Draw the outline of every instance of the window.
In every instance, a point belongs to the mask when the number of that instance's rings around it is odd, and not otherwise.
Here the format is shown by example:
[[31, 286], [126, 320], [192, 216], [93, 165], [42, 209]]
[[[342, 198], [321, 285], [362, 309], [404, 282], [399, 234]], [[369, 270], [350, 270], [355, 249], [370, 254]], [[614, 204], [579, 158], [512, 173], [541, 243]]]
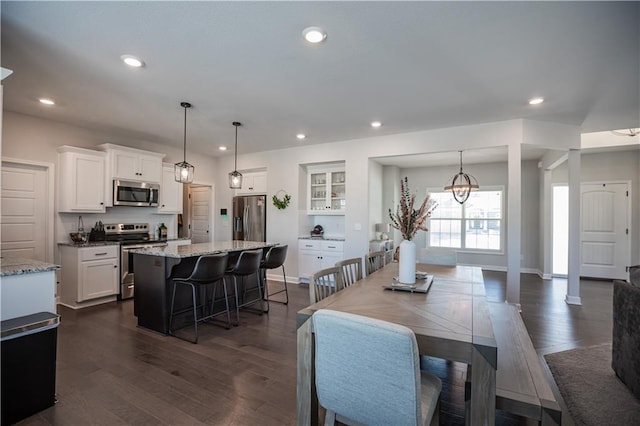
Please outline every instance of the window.
[[462, 205], [456, 202], [449, 191], [431, 192], [431, 197], [438, 203], [438, 207], [432, 213], [429, 226], [429, 246], [479, 250], [500, 251], [503, 219], [502, 202], [503, 189], [482, 189], [471, 193], [469, 199]]

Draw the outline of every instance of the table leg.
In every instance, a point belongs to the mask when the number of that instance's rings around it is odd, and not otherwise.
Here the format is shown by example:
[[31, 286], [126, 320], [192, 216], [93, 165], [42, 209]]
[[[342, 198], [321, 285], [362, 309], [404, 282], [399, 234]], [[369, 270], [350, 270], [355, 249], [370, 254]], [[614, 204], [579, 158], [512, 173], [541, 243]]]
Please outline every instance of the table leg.
[[495, 424], [496, 376], [496, 369], [478, 349], [474, 346], [472, 356], [471, 385], [471, 395], [469, 419], [471, 425], [493, 426]]
[[310, 425], [314, 426], [318, 426], [318, 405], [317, 396], [315, 389], [312, 324], [311, 317], [297, 329], [297, 425], [302, 426]]

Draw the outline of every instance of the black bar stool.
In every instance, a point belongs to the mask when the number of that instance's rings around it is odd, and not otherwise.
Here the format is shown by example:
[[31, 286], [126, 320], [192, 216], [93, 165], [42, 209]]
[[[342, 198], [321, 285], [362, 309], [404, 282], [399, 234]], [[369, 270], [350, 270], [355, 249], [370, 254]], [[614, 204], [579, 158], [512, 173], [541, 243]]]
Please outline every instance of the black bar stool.
[[[259, 302], [262, 303], [262, 283], [259, 275], [260, 269], [260, 265], [263, 254], [261, 249], [249, 250], [241, 252], [234, 266], [226, 270], [227, 274], [233, 275], [236, 312], [236, 326], [239, 325], [239, 311], [241, 307], [245, 307]], [[243, 300], [246, 294], [245, 283], [245, 278], [256, 273], [258, 297], [249, 301]], [[242, 301], [239, 300], [238, 276], [241, 280], [243, 294]], [[262, 314], [263, 311], [262, 306], [257, 313]]]
[[[285, 268], [284, 267], [284, 263], [286, 259], [288, 245], [283, 245], [281, 246], [274, 246], [269, 249], [266, 254], [260, 265], [264, 299], [267, 301], [267, 309], [264, 311], [268, 313], [269, 307], [268, 303], [271, 301], [288, 305], [288, 293]], [[266, 275], [266, 271], [269, 269], [274, 269], [282, 266], [282, 270], [284, 281], [284, 289], [269, 293]], [[285, 292], [285, 301], [275, 300], [271, 300], [270, 297], [277, 294]]]
[[[182, 339], [187, 340], [173, 333], [172, 325], [174, 316], [182, 314], [191, 309], [194, 320], [195, 338], [191, 343], [197, 343], [198, 337], [198, 323], [226, 313], [227, 320], [225, 326], [228, 330], [231, 326], [230, 312], [225, 277], [228, 260], [228, 253], [212, 255], [204, 255], [199, 257], [189, 277], [184, 278], [176, 277], [172, 278], [173, 283], [173, 287], [170, 316], [169, 321], [169, 334]], [[187, 285], [191, 287], [192, 297], [192, 307], [175, 312], [176, 291], [177, 285]], [[223, 311], [214, 313], [215, 298], [217, 285], [221, 280], [222, 284], [226, 309]], [[209, 307], [207, 297], [207, 288], [211, 284], [213, 288]], [[200, 304], [198, 304], [196, 294], [200, 295]], [[200, 309], [202, 315], [198, 316], [198, 308]]]

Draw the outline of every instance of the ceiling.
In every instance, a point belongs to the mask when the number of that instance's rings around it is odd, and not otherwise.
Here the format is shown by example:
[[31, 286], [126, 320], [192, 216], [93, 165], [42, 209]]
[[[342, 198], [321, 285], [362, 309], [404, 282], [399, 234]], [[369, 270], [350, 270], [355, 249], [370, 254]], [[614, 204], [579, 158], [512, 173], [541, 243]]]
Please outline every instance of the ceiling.
[[[5, 110], [51, 119], [138, 141], [148, 141], [182, 147], [184, 114], [180, 101], [192, 102], [187, 119], [188, 151], [217, 156], [232, 153], [235, 121], [243, 122], [238, 134], [240, 154], [312, 144], [518, 118], [552, 121], [582, 126], [584, 132], [640, 127], [640, 2], [128, 2], [2, 2], [1, 65], [15, 72], [3, 81]], [[325, 42], [311, 46], [300, 37], [304, 27], [321, 26], [329, 33]], [[139, 70], [126, 67], [119, 58], [126, 53], [141, 57], [147, 65]], [[545, 103], [535, 106], [527, 105], [528, 98], [543, 95]], [[54, 98], [56, 105], [48, 108], [36, 101], [41, 97]], [[384, 123], [378, 130], [368, 126], [373, 119]], [[303, 142], [295, 138], [299, 132], [309, 135]], [[217, 150], [219, 144], [231, 148], [225, 154]]]

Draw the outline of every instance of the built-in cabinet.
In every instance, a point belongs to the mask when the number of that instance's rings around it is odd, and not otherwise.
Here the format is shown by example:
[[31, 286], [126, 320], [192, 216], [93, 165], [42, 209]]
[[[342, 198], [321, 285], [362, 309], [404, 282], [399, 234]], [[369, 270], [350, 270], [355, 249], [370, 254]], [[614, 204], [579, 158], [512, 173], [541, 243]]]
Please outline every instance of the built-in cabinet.
[[314, 273], [324, 268], [333, 267], [337, 261], [343, 260], [344, 250], [344, 241], [322, 240], [300, 239], [298, 243], [298, 260], [299, 280], [307, 282]]
[[266, 172], [248, 172], [243, 174], [242, 187], [236, 191], [236, 195], [266, 194], [267, 188], [267, 176]]
[[83, 247], [60, 245], [60, 259], [62, 266], [60, 273], [60, 301], [63, 305], [75, 308], [111, 301], [115, 299], [119, 289], [119, 245], [107, 245]]
[[163, 169], [162, 160], [165, 155], [163, 154], [126, 147], [112, 144], [102, 144], [97, 147], [107, 153], [106, 164], [105, 194], [108, 194], [106, 201], [106, 207], [113, 207], [113, 179], [162, 184]]
[[307, 206], [308, 214], [313, 215], [344, 215], [346, 204], [346, 175], [344, 167], [334, 168], [313, 168], [309, 167], [307, 170]]
[[58, 153], [59, 174], [58, 187], [58, 211], [74, 213], [104, 213], [106, 209], [105, 182], [106, 153], [68, 146], [62, 146], [57, 149]]
[[181, 214], [183, 211], [183, 184], [179, 182], [175, 181], [174, 164], [163, 164], [162, 171], [162, 179], [160, 191], [160, 200], [157, 212], [167, 214]]

